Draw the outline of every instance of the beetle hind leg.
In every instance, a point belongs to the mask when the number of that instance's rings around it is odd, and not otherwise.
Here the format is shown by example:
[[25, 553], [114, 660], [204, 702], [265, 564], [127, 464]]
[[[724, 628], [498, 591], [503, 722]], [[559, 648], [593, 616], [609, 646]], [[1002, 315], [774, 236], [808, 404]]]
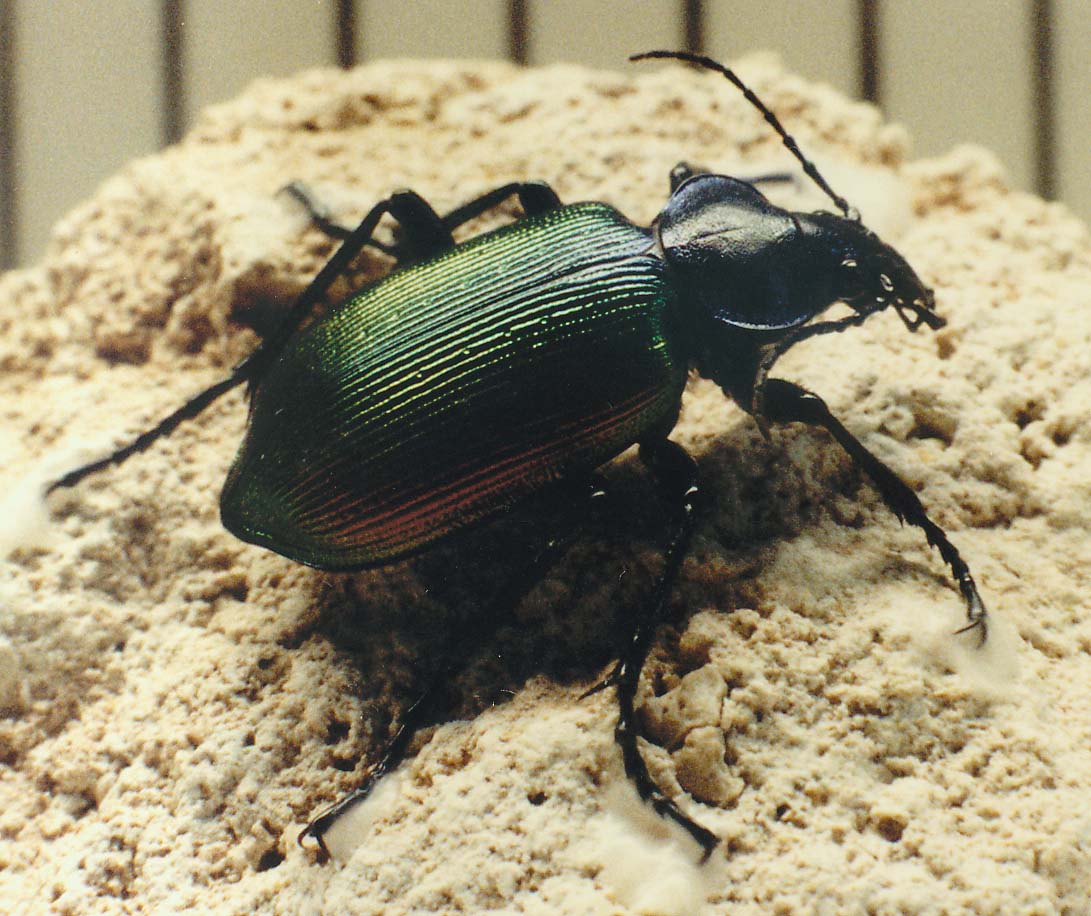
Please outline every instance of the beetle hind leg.
[[522, 570], [507, 581], [492, 598], [485, 611], [472, 626], [459, 634], [442, 662], [430, 676], [425, 688], [401, 715], [398, 726], [358, 786], [314, 818], [296, 838], [302, 847], [308, 839], [313, 839], [322, 857], [328, 857], [329, 853], [324, 837], [338, 819], [368, 798], [381, 778], [389, 773], [403, 761], [411, 740], [418, 731], [434, 723], [443, 712], [441, 703], [446, 687], [463, 666], [463, 662], [511, 617], [511, 612], [534, 588], [567, 551], [581, 531], [586, 520], [599, 511], [607, 496], [601, 481], [596, 475], [587, 484], [586, 497], [573, 512], [575, 517], [562, 533], [548, 538]]
[[636, 714], [635, 699], [641, 674], [654, 639], [657, 627], [664, 617], [670, 595], [692, 539], [700, 496], [697, 480], [697, 466], [691, 456], [677, 443], [665, 439], [641, 444], [640, 456], [678, 507], [678, 512], [666, 551], [664, 568], [649, 600], [634, 620], [631, 634], [618, 662], [606, 680], [588, 692], [594, 692], [607, 686], [616, 686], [619, 710], [615, 739], [621, 750], [626, 773], [640, 795], [659, 815], [669, 818], [686, 830], [702, 847], [706, 859], [719, 842], [717, 836], [685, 814], [673, 799], [665, 795], [652, 778], [638, 746], [639, 730]]
[[[402, 264], [425, 259], [454, 246], [452, 231], [514, 196], [518, 199], [526, 215], [532, 216], [561, 206], [558, 194], [544, 181], [510, 182], [485, 193], [441, 216], [413, 191], [397, 192], [405, 196], [412, 195], [421, 205], [403, 209], [398, 218], [404, 237], [392, 245], [370, 237], [362, 244], [394, 257]], [[353, 228], [334, 221], [330, 210], [305, 182], [295, 180], [284, 186], [280, 192], [295, 200], [303, 207], [314, 226], [332, 239], [343, 242], [353, 235]]]
[[[369, 236], [358, 243], [359, 247], [371, 247], [397, 259], [400, 265], [427, 259], [453, 247], [454, 241], [442, 218], [426, 200], [414, 191], [402, 189], [391, 195], [387, 211], [394, 217], [401, 229], [401, 239], [392, 245]], [[330, 210], [307, 184], [297, 179], [284, 186], [280, 192], [298, 202], [304, 209], [315, 227], [334, 240], [344, 242], [353, 236], [354, 228], [334, 221]]]
[[[351, 235], [353, 227], [338, 223], [333, 218], [330, 209], [317, 195], [311, 187], [301, 180], [293, 180], [280, 189], [279, 193], [295, 200], [305, 211], [313, 226], [332, 239], [343, 242]], [[393, 254], [393, 247], [372, 238], [364, 242], [367, 246], [376, 248], [387, 254]]]
[[372, 235], [384, 215], [389, 215], [401, 224], [414, 226], [414, 244], [423, 247], [449, 247], [453, 242], [441, 219], [425, 200], [412, 191], [399, 191], [373, 206], [357, 227], [347, 232], [340, 247], [296, 299], [274, 332], [252, 353], [235, 367], [228, 376], [197, 394], [154, 426], [103, 458], [77, 467], [46, 487], [45, 494], [73, 486], [92, 474], [107, 467], [120, 464], [133, 455], [145, 450], [161, 438], [167, 436], [183, 422], [196, 418], [212, 403], [227, 392], [245, 382], [252, 383], [281, 351], [287, 342], [307, 319], [338, 277], [344, 273], [361, 250], [372, 241]]
[[968, 566], [942, 529], [930, 519], [915, 492], [889, 468], [873, 455], [833, 416], [825, 402], [818, 396], [799, 386], [781, 379], [769, 379], [765, 385], [764, 414], [767, 419], [777, 423], [800, 422], [826, 429], [872, 481], [884, 502], [899, 519], [922, 529], [930, 546], [935, 547], [951, 571], [967, 607], [967, 624], [958, 633], [976, 631], [981, 647], [986, 643], [988, 636], [988, 614]]
[[483, 194], [464, 204], [442, 217], [444, 226], [451, 231], [494, 208], [513, 196], [517, 198], [526, 216], [534, 216], [560, 207], [561, 203], [558, 195], [550, 185], [543, 181], [524, 181], [505, 184]]

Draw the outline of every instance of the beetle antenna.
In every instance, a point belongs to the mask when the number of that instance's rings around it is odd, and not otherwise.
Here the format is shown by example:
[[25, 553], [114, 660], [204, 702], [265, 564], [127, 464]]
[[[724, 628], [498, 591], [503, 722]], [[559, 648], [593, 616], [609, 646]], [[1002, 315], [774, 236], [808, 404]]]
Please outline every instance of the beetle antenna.
[[786, 148], [797, 158], [806, 173], [830, 198], [847, 219], [860, 222], [859, 212], [834, 191], [815, 166], [802, 152], [794, 138], [787, 132], [776, 116], [748, 86], [729, 68], [706, 56], [682, 51], [653, 50], [630, 56], [629, 60], [634, 62], [649, 59], [672, 59], [687, 62], [721, 74], [740, 90], [746, 99], [761, 112], [765, 120], [777, 132]]

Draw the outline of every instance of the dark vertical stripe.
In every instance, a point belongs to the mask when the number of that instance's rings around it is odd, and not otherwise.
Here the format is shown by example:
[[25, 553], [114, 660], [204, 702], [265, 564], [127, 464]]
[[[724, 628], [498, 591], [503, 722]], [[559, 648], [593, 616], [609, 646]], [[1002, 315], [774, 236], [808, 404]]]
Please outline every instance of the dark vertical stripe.
[[187, 110], [185, 84], [185, 33], [184, 22], [185, 10], [184, 0], [163, 0], [161, 25], [162, 55], [162, 86], [161, 137], [164, 145], [175, 143], [182, 137], [185, 129]]
[[348, 69], [356, 65], [357, 59], [356, 34], [356, 9], [355, 0], [338, 0], [336, 7], [336, 18], [335, 22], [337, 63], [341, 68]]
[[1056, 111], [1054, 91], [1054, 50], [1053, 41], [1054, 7], [1052, 0], [1032, 0], [1031, 7], [1034, 62], [1033, 67], [1034, 90], [1033, 94], [1035, 137], [1035, 188], [1038, 194], [1048, 199], [1054, 199], [1057, 189], [1056, 132]]
[[705, 41], [704, 30], [704, 7], [703, 0], [682, 0], [682, 16], [684, 27], [684, 33], [683, 37], [686, 51], [696, 54], [703, 54]]
[[19, 203], [16, 196], [17, 184], [17, 131], [16, 114], [17, 88], [15, 82], [15, 19], [14, 0], [0, 0], [0, 151], [0, 259], [0, 269], [8, 269], [16, 266], [19, 246], [18, 229]]
[[880, 45], [881, 32], [880, 13], [880, 0], [859, 0], [858, 7], [858, 85], [861, 98], [875, 104], [881, 104], [881, 68]]
[[509, 0], [509, 58], [517, 64], [524, 65], [528, 63], [528, 15], [527, 0]]

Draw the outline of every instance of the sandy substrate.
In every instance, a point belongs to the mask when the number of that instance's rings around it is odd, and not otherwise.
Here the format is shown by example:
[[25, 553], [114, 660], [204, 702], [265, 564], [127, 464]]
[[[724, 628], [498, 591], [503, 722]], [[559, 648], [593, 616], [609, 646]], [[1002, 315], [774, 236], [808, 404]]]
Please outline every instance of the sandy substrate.
[[[246, 419], [239, 392], [146, 453], [49, 500], [47, 519], [34, 514], [40, 482], [134, 434], [226, 371], [329, 254], [329, 244], [276, 189], [302, 177], [347, 221], [397, 186], [415, 187], [442, 211], [509, 179], [547, 178], [566, 200], [603, 199], [646, 223], [665, 202], [668, 170], [679, 158], [750, 176], [790, 162], [761, 120], [724, 81], [675, 69], [518, 71], [505, 65], [394, 63], [257, 84], [237, 101], [207, 111], [182, 145], [130, 166], [60, 224], [43, 263], [0, 279], [4, 563], [0, 583], [0, 911], [14, 913], [397, 913], [1064, 914], [1091, 914], [1091, 240], [1065, 209], [1009, 190], [993, 158], [976, 148], [908, 163], [906, 134], [870, 110], [753, 59], [743, 71], [845, 193], [935, 288], [946, 329], [909, 335], [894, 315], [795, 348], [778, 371], [823, 394], [848, 426], [911, 483], [969, 560], [996, 621], [985, 652], [952, 636], [964, 611], [942, 565], [915, 529], [901, 529], [829, 437], [800, 427], [775, 429], [770, 442], [709, 382], [692, 383], [674, 437], [695, 452], [715, 504], [704, 518], [675, 596], [680, 624], [664, 629], [643, 681], [648, 758], [661, 784], [724, 840], [709, 863], [634, 800], [613, 744], [614, 696], [577, 699], [613, 656], [616, 615], [645, 596], [659, 566], [657, 503], [630, 455], [611, 471], [615, 510], [469, 660], [450, 714], [366, 809], [331, 836], [335, 859], [323, 866], [294, 842], [306, 820], [353, 781], [446, 644], [510, 567], [509, 538], [489, 530], [397, 568], [350, 575], [321, 574], [235, 540], [218, 526], [217, 495]], [[812, 186], [773, 186], [770, 195], [801, 210], [825, 205]], [[386, 269], [379, 255], [362, 264], [365, 277]]]

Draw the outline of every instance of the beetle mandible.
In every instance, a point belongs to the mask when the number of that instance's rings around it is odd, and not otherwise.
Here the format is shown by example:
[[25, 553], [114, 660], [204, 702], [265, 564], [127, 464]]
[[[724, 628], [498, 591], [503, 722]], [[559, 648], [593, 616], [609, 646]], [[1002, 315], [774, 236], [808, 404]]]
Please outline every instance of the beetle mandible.
[[[222, 522], [234, 535], [305, 564], [332, 571], [386, 565], [484, 519], [556, 481], [588, 482], [592, 503], [599, 494], [594, 471], [633, 444], [674, 505], [663, 572], [645, 607], [632, 616], [631, 635], [613, 670], [594, 690], [615, 687], [620, 708], [615, 732], [629, 778], [658, 812], [683, 826], [709, 853], [718, 840], [656, 786], [638, 749], [635, 698], [642, 669], [693, 532], [701, 495], [695, 461], [669, 437], [690, 368], [715, 382], [761, 425], [800, 422], [826, 429], [870, 478], [885, 504], [903, 521], [920, 528], [950, 569], [967, 607], [968, 629], [987, 639], [987, 614], [967, 564], [909, 486], [872, 454], [833, 416], [820, 396], [769, 374], [778, 358], [801, 339], [845, 330], [892, 306], [910, 331], [944, 326], [932, 294], [900, 254], [864, 226], [855, 210], [830, 187], [768, 107], [729, 69], [703, 55], [655, 50], [630, 59], [679, 59], [719, 73], [743, 92], [841, 214], [789, 212], [770, 203], [753, 183], [678, 165], [670, 175], [671, 198], [650, 227], [637, 226], [604, 202], [564, 205], [545, 182], [517, 182], [502, 186], [442, 216], [413, 191], [399, 191], [375, 205], [354, 230], [338, 227], [297, 187], [317, 224], [344, 242], [291, 307], [279, 328], [228, 375], [113, 454], [71, 471], [48, 488], [67, 487], [148, 447], [240, 383], [249, 385], [248, 428], [221, 494]], [[359, 789], [314, 820], [303, 833], [324, 849], [323, 835], [343, 810], [367, 796], [375, 781], [399, 761], [451, 663], [412, 708]], [[317, 318], [314, 309], [366, 245], [397, 256], [397, 268]], [[515, 196], [526, 214], [513, 224], [456, 244], [451, 231]], [[516, 601], [568, 544], [563, 538], [549, 542], [505, 600]], [[404, 235], [394, 247], [372, 238], [384, 215], [400, 223]], [[853, 312], [835, 320], [814, 320], [837, 301]]]

